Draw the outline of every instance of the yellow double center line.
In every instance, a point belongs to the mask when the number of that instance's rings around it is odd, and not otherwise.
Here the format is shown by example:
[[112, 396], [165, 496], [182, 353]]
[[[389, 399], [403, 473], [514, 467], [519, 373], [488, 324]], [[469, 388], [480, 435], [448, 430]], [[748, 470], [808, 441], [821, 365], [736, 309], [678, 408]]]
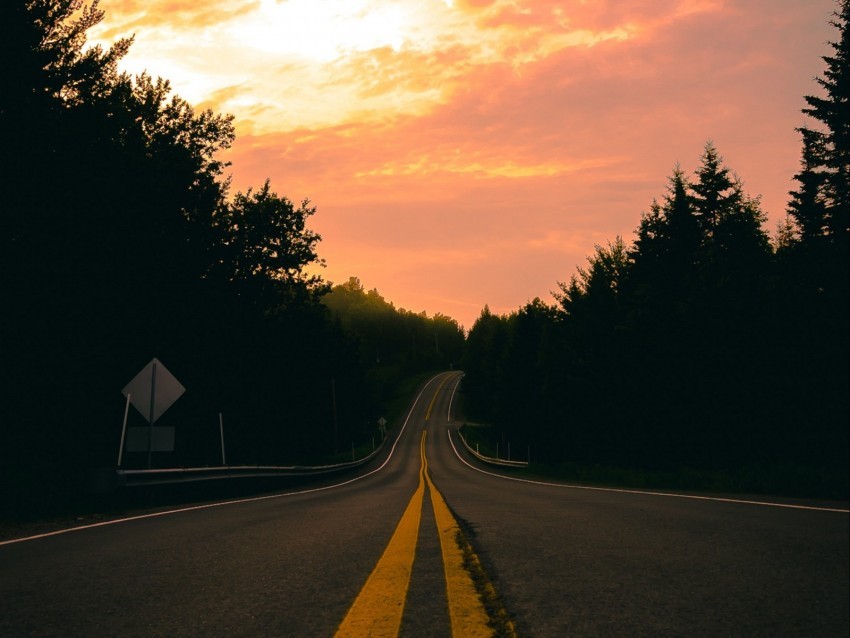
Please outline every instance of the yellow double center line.
[[460, 528], [441, 495], [429, 477], [425, 448], [426, 432], [423, 432], [420, 447], [420, 461], [419, 484], [382, 556], [336, 632], [337, 637], [396, 637], [400, 630], [406, 597], [412, 571], [426, 484], [429, 490], [439, 535], [445, 576], [448, 607], [453, 637], [475, 638], [492, 636], [494, 632], [488, 625], [488, 617], [471, 578], [463, 565], [463, 552], [456, 539]]
[[[442, 380], [438, 386], [430, 402], [425, 415], [424, 419], [426, 422], [430, 420], [430, 418], [433, 408], [442, 388], [446, 382], [449, 378], [448, 374]], [[423, 464], [427, 464], [424, 460], [424, 452], [423, 455]], [[423, 434], [423, 441], [424, 439], [424, 432]]]

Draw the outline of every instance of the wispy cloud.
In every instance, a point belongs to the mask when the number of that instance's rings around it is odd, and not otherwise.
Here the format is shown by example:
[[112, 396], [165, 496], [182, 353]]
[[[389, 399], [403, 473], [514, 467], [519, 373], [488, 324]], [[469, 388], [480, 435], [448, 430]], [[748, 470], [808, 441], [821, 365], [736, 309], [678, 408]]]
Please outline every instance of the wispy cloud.
[[[124, 67], [134, 73], [143, 69], [171, 79], [177, 93], [200, 106], [235, 114], [238, 138], [230, 153], [235, 188], [243, 190], [271, 176], [277, 190], [295, 199], [310, 197], [320, 208], [313, 222], [324, 237], [321, 250], [329, 265], [325, 275], [336, 282], [356, 274], [401, 306], [452, 313], [470, 324], [470, 302], [508, 308], [547, 292], [581, 265], [596, 243], [631, 233], [652, 198], [662, 194], [674, 163], [692, 171], [705, 140], [711, 139], [775, 218], [781, 215], [800, 154], [795, 127], [803, 123], [801, 95], [812, 92], [830, 30], [831, 0], [453, 0], [206, 0], [103, 0], [107, 21], [95, 34], [102, 43], [135, 32], [138, 36]], [[456, 299], [452, 307], [433, 307], [437, 300]]]

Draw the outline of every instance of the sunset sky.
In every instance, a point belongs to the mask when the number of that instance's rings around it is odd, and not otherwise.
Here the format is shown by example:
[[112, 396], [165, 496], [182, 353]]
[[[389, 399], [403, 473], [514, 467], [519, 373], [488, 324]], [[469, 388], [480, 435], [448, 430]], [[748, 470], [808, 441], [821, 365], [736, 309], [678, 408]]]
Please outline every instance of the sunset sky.
[[176, 93], [196, 106], [236, 115], [237, 140], [228, 155], [234, 191], [260, 186], [268, 176], [275, 191], [297, 202], [308, 197], [318, 209], [310, 225], [324, 237], [318, 251], [327, 263], [322, 276], [336, 284], [355, 276], [401, 308], [451, 315], [469, 329], [485, 304], [498, 313], [510, 312], [537, 296], [549, 302], [558, 281], [566, 281], [597, 245], [621, 235], [628, 241], [653, 197], [661, 197], [676, 161], [691, 175], [707, 140], [711, 139], [751, 195], [761, 195], [771, 234], [781, 217], [799, 164], [800, 142], [794, 128], [805, 124], [803, 95], [818, 91], [815, 82], [837, 31], [827, 23], [837, 4], [829, 0], [104, 0], [105, 21], [90, 33], [90, 40], [106, 44], [135, 33], [135, 42], [121, 68], [169, 78]]

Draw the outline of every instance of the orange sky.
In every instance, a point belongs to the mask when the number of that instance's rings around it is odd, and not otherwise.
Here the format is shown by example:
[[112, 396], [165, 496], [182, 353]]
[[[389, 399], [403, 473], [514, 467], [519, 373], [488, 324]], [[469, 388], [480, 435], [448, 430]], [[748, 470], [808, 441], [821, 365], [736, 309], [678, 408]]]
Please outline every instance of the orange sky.
[[744, 179], [746, 192], [761, 196], [771, 232], [783, 214], [801, 150], [794, 128], [804, 124], [802, 95], [817, 91], [813, 78], [821, 74], [828, 41], [838, 33], [827, 24], [837, 5], [829, 0], [101, 0], [106, 20], [90, 33], [91, 40], [104, 43], [135, 33], [137, 39], [121, 68], [134, 73], [144, 70], [171, 80], [175, 92], [197, 106], [235, 114], [238, 139], [228, 155], [235, 190], [260, 186], [268, 176], [275, 191], [296, 201], [307, 197], [319, 208], [310, 225], [323, 236], [318, 252], [328, 262], [322, 276], [335, 283], [354, 275], [401, 308], [451, 315], [469, 329], [485, 303], [495, 312], [509, 313], [536, 296], [550, 301], [549, 292], [575, 272], [595, 246], [621, 234], [628, 241], [652, 198], [661, 196], [676, 161], [691, 174], [706, 141], [712, 139], [728, 165]]

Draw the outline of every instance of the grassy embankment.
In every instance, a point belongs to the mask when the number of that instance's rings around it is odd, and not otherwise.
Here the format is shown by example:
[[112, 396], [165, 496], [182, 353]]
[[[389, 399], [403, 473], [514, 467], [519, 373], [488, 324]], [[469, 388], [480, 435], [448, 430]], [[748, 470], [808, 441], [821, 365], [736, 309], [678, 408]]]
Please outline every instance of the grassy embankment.
[[[525, 460], [530, 448], [531, 462], [528, 467], [512, 471], [522, 476], [576, 483], [580, 485], [641, 489], [690, 491], [710, 493], [755, 494], [789, 497], [848, 500], [848, 477], [840, 472], [827, 468], [771, 465], [752, 465], [721, 470], [710, 470], [685, 467], [667, 471], [609, 466], [599, 464], [585, 465], [565, 460], [559, 463], [539, 463], [534, 460], [534, 446], [512, 451], [512, 460]], [[508, 455], [504, 445], [498, 446], [499, 437], [494, 428], [486, 425], [465, 423], [460, 429], [470, 446], [478, 449], [482, 455], [505, 459]]]

